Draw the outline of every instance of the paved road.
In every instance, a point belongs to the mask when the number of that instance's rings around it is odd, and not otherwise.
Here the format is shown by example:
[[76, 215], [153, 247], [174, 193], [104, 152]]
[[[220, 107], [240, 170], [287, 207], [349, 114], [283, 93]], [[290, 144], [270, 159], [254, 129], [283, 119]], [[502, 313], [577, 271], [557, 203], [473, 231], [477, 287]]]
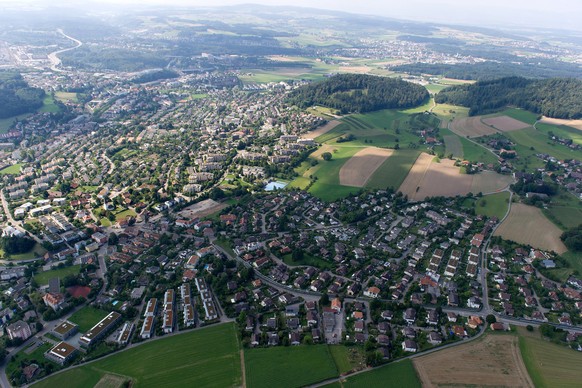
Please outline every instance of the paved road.
[[82, 42], [72, 37], [65, 34], [62, 29], [56, 30], [62, 35], [76, 43], [76, 46], [56, 51], [49, 54], [48, 57], [52, 64], [50, 69], [57, 72], [65, 72], [57, 67], [61, 64], [61, 61], [57, 55], [77, 48], [82, 46]]

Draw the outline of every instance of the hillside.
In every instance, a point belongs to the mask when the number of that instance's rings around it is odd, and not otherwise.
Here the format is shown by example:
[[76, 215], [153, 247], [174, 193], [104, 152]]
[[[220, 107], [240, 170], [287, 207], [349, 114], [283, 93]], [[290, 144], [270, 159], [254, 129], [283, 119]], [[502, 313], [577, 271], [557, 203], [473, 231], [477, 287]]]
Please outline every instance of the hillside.
[[316, 105], [320, 105], [339, 110], [342, 114], [353, 113], [361, 113], [385, 109], [395, 109], [415, 107], [423, 103], [429, 96], [427, 91], [424, 87], [398, 79], [358, 74], [344, 74], [331, 77], [323, 81], [304, 86], [294, 91], [289, 98], [289, 102], [304, 108]]
[[507, 106], [514, 106], [553, 118], [570, 119], [582, 118], [582, 80], [566, 78], [555, 78], [543, 80], [533, 80], [520, 77], [508, 77], [490, 81], [483, 81], [470, 85], [463, 85], [455, 86], [445, 89], [438, 94], [435, 99], [436, 103], [459, 105], [470, 108], [469, 115], [477, 115], [490, 113]]
[[42, 89], [34, 88], [29, 86], [19, 73], [7, 72], [0, 72], [0, 119], [8, 118], [25, 113], [32, 112], [39, 108], [43, 105], [43, 101], [45, 94]]

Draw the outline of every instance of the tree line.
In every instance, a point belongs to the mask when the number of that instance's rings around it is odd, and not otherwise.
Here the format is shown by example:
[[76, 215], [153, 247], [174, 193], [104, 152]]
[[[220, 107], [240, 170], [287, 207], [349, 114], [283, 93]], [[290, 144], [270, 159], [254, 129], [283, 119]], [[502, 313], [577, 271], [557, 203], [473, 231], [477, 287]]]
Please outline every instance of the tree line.
[[325, 80], [300, 87], [291, 93], [288, 99], [289, 103], [305, 108], [315, 105], [319, 105], [339, 110], [341, 114], [354, 113], [361, 113], [384, 109], [395, 109], [415, 107], [427, 100], [429, 96], [427, 91], [424, 87], [398, 79], [359, 74], [343, 74], [333, 76]]
[[33, 112], [42, 107], [45, 93], [42, 89], [30, 87], [19, 73], [9, 72], [0, 72], [0, 119], [8, 118], [22, 114]]
[[541, 80], [533, 80], [520, 77], [508, 77], [490, 81], [481, 81], [471, 85], [458, 85], [442, 90], [435, 98], [436, 103], [459, 105], [470, 108], [469, 116], [492, 113], [507, 106], [514, 106], [550, 117], [565, 119], [578, 119], [582, 117], [582, 80], [570, 78], [556, 78]]

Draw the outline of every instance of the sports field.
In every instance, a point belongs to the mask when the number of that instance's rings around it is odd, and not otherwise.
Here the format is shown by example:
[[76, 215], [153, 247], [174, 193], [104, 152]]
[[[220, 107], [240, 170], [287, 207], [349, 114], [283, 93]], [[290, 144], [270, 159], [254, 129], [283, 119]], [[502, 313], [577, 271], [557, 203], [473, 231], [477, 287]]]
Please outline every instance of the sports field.
[[339, 176], [340, 184], [346, 186], [364, 187], [370, 178], [374, 173], [392, 154], [394, 150], [374, 147], [368, 147], [359, 151], [350, 158], [341, 168], [339, 172]]
[[152, 341], [89, 364], [80, 366], [55, 375], [34, 385], [39, 388], [51, 388], [55, 387], [82, 388], [95, 386], [106, 375], [122, 376], [131, 381], [131, 385], [137, 387], [238, 387], [242, 385], [241, 363], [235, 328], [234, 324], [221, 324], [192, 331], [158, 340]]
[[521, 387], [534, 387], [521, 357], [517, 337], [512, 335], [498, 334], [489, 334], [481, 338], [469, 343], [415, 358], [413, 362], [424, 387], [461, 386]]
[[66, 267], [47, 271], [39, 273], [34, 276], [34, 280], [40, 285], [47, 285], [50, 278], [58, 277], [62, 279], [66, 276], [72, 274], [78, 274], [82, 265], [74, 265], [72, 266]]
[[542, 339], [537, 330], [533, 332], [529, 332], [519, 327], [519, 346], [523, 360], [531, 378], [536, 387], [541, 388], [570, 388], [579, 387], [582, 380], [582, 354], [566, 347]]
[[512, 205], [510, 214], [494, 233], [495, 236], [500, 236], [504, 239], [513, 241], [524, 244], [528, 244], [535, 248], [563, 253], [567, 251], [567, 249], [560, 239], [562, 231], [555, 225], [545, 217], [541, 210], [535, 207], [517, 203]]
[[273, 387], [284, 388], [298, 387], [316, 383], [337, 376], [338, 371], [327, 345], [316, 345], [312, 346], [282, 347], [248, 349], [244, 351], [247, 387], [256, 388], [269, 388]]

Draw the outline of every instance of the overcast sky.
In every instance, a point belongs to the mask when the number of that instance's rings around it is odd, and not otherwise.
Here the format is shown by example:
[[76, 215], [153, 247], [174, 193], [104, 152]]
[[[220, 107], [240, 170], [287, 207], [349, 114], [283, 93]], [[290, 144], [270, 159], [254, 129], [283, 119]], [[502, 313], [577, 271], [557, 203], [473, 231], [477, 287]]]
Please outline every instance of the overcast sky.
[[[98, 3], [131, 4], [137, 6], [141, 4], [166, 4], [201, 6], [211, 6], [253, 3], [271, 5], [288, 5], [327, 9], [424, 21], [459, 23], [481, 26], [503, 25], [521, 27], [537, 27], [558, 28], [582, 30], [582, 0], [245, 0], [110, 0], [93, 0]], [[88, 0], [17, 0], [19, 4], [35, 2], [39, 1], [49, 5], [58, 2], [84, 4]], [[5, 3], [14, 3], [16, 0], [0, 0], [0, 4]]]

